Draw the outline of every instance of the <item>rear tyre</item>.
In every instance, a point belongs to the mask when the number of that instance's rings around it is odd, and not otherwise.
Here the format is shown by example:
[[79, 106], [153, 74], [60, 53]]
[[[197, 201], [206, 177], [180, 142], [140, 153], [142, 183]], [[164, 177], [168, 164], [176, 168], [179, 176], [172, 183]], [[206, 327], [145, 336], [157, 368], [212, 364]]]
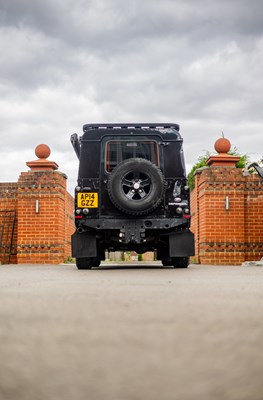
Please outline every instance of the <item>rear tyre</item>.
[[93, 267], [99, 267], [100, 263], [101, 260], [96, 257], [87, 257], [85, 258], [76, 258], [76, 265], [79, 270], [85, 270], [90, 269]]
[[175, 268], [187, 268], [189, 265], [190, 261], [189, 257], [173, 257], [172, 260], [172, 264], [174, 267]]

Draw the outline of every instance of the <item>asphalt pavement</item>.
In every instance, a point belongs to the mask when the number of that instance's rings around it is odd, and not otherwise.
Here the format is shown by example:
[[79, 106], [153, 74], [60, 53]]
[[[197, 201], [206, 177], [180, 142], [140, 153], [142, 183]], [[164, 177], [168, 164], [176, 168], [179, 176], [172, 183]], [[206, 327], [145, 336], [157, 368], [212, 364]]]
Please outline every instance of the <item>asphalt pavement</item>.
[[263, 400], [263, 268], [254, 266], [204, 266], [192, 265], [187, 269], [162, 268], [157, 263], [129, 265], [110, 263], [97, 270], [78, 271], [74, 265], [9, 265], [0, 266], [0, 400], [7, 400], [208, 400]]

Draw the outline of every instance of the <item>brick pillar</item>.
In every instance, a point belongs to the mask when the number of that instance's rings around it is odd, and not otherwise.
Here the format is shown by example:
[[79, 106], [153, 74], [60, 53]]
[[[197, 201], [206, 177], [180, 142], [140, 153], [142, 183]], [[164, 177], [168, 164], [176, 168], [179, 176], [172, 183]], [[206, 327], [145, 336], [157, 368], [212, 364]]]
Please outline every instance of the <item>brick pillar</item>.
[[[239, 265], [243, 262], [248, 260], [259, 260], [263, 254], [263, 188], [259, 177], [254, 175], [246, 177], [243, 176], [243, 171], [235, 166], [239, 158], [228, 154], [231, 144], [222, 149], [218, 140], [215, 145], [218, 154], [209, 158], [206, 167], [197, 171], [195, 179], [195, 188], [191, 195], [192, 201], [193, 222], [192, 229], [195, 233], [196, 245], [196, 261], [205, 264], [225, 265], [234, 264]], [[222, 138], [225, 146], [227, 140]]]
[[35, 151], [38, 159], [27, 163], [30, 168], [29, 172], [22, 172], [18, 181], [17, 204], [17, 217], [18, 221], [17, 236], [17, 263], [41, 263], [45, 264], [50, 263], [57, 264], [63, 262], [70, 254], [70, 248], [69, 244], [70, 236], [74, 229], [72, 214], [73, 206], [73, 198], [67, 193], [66, 186], [66, 175], [57, 171], [58, 165], [54, 162], [46, 160], [50, 153], [49, 147], [45, 145], [38, 145]]

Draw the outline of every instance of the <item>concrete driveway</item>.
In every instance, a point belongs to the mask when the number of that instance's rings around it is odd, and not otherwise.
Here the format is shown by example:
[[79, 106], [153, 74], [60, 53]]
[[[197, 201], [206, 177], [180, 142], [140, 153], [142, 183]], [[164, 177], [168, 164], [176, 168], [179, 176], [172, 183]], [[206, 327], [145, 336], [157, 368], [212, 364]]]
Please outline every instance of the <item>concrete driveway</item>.
[[0, 400], [7, 400], [198, 400], [263, 400], [263, 267], [232, 267], [192, 266], [184, 270], [160, 267], [156, 264], [137, 267], [112, 264], [101, 269], [78, 271], [74, 265], [52, 266], [35, 265], [0, 266]]

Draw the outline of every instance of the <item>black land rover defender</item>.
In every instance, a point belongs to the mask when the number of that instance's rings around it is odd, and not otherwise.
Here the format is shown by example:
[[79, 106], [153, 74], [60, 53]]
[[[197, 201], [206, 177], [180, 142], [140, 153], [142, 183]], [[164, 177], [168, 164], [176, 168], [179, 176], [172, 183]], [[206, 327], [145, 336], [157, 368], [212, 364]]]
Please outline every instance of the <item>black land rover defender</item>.
[[139, 124], [87, 124], [83, 126], [84, 134], [80, 137], [76, 134], [71, 135], [71, 142], [79, 160], [78, 184], [75, 190], [75, 220], [76, 230], [72, 237], [72, 256], [76, 258], [77, 269], [88, 269], [99, 266], [101, 261], [105, 259], [105, 250], [112, 251], [126, 251], [133, 250], [140, 254], [149, 251], [156, 251], [157, 259], [162, 261], [163, 266], [173, 266], [179, 268], [186, 268], [189, 264], [189, 256], [194, 255], [194, 238], [190, 229], [190, 219], [189, 188], [187, 184], [182, 144], [183, 140], [179, 132], [179, 124]]

